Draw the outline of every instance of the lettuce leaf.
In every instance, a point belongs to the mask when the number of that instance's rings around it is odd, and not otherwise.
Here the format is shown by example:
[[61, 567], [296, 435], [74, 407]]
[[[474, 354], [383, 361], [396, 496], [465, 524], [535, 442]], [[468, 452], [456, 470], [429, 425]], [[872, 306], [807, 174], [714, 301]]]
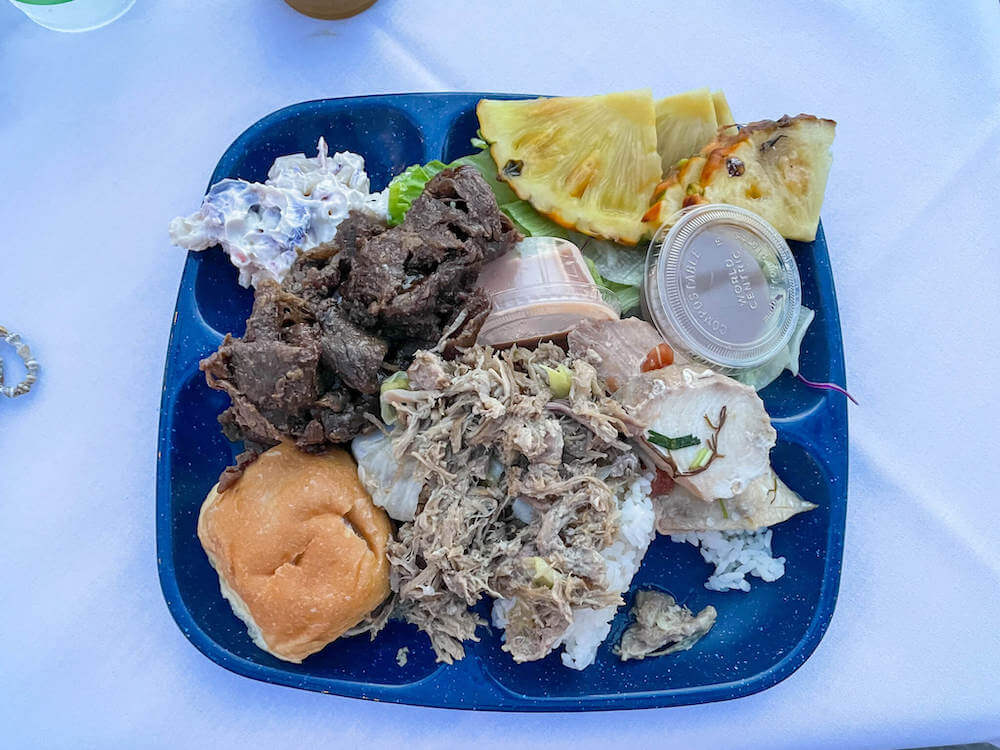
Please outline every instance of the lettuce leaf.
[[413, 202], [423, 191], [426, 185], [433, 177], [447, 167], [443, 162], [436, 160], [423, 165], [412, 165], [391, 180], [389, 184], [388, 215], [388, 222], [391, 227], [400, 224]]
[[606, 286], [614, 292], [618, 300], [622, 317], [628, 317], [630, 313], [637, 311], [640, 304], [640, 291], [638, 287], [618, 284], [614, 282], [606, 282]]
[[511, 219], [522, 233], [527, 236], [540, 236], [557, 237], [565, 239], [569, 239], [574, 232], [565, 228], [537, 212], [527, 200], [516, 200], [509, 203], [500, 205], [501, 210]]
[[618, 284], [639, 287], [642, 283], [645, 272], [646, 251], [642, 248], [623, 246], [608, 240], [602, 240], [573, 233], [577, 238], [573, 240], [580, 247], [584, 255], [592, 259], [604, 278]]

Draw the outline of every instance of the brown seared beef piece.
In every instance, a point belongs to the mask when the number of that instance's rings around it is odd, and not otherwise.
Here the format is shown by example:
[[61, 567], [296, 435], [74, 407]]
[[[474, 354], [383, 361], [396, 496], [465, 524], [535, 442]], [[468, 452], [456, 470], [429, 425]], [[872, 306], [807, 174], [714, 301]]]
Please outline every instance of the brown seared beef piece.
[[209, 386], [227, 392], [233, 404], [219, 417], [225, 434], [230, 440], [246, 440], [252, 447], [265, 449], [279, 442], [283, 434], [290, 432], [289, 417], [300, 409], [310, 404], [318, 395], [316, 370], [321, 350], [315, 341], [300, 341], [304, 346], [281, 341], [281, 332], [286, 326], [296, 330], [302, 323], [305, 314], [300, 300], [284, 292], [276, 283], [264, 283], [257, 289], [253, 311], [247, 322], [247, 332], [241, 340], [227, 335], [217, 351], [200, 363]]
[[[373, 399], [364, 392], [341, 387], [349, 378], [372, 393], [378, 389], [378, 372], [386, 346], [384, 342], [345, 322], [332, 324], [329, 314], [317, 321], [309, 304], [270, 281], [257, 287], [253, 310], [247, 322], [247, 332], [241, 340], [227, 336], [217, 351], [200, 363], [210, 387], [225, 391], [233, 403], [219, 418], [225, 434], [231, 440], [245, 442], [250, 450], [263, 450], [288, 437], [303, 449], [321, 449], [333, 442], [347, 441], [366, 424], [365, 412], [373, 408]], [[347, 344], [350, 352], [338, 358], [327, 352], [333, 339]], [[327, 333], [326, 324], [331, 323], [332, 330]], [[226, 478], [229, 485], [236, 477]]]
[[217, 487], [217, 492], [222, 493], [231, 487], [239, 478], [242, 474], [245, 468], [259, 457], [260, 453], [255, 450], [247, 450], [237, 455], [235, 466], [226, 468], [220, 476]]
[[522, 238], [511, 222], [498, 208], [493, 194], [476, 169], [471, 166], [445, 170], [433, 178], [413, 204], [402, 224], [359, 244], [351, 261], [351, 272], [340, 290], [351, 319], [365, 327], [377, 326], [387, 337], [421, 342], [432, 347], [469, 300], [482, 265], [510, 249]]
[[337, 373], [346, 385], [365, 394], [376, 394], [379, 389], [381, 367], [388, 350], [388, 344], [382, 339], [365, 331], [350, 321], [335, 304], [327, 305], [319, 317], [321, 357], [323, 364], [332, 371]]
[[466, 348], [474, 345], [479, 332], [491, 308], [490, 299], [481, 289], [477, 289], [469, 295], [464, 307], [446, 329], [443, 351], [447, 359], [453, 358], [458, 348]]
[[401, 224], [391, 229], [368, 215], [353, 211], [339, 227], [335, 239], [299, 255], [281, 286], [269, 281], [256, 287], [253, 309], [241, 340], [227, 336], [217, 351], [200, 363], [209, 385], [230, 395], [231, 406], [218, 418], [228, 439], [245, 443], [248, 451], [222, 478], [228, 487], [257, 453], [287, 438], [304, 450], [317, 451], [351, 440], [369, 424], [369, 414], [377, 413], [379, 384], [390, 370], [407, 367], [417, 349], [438, 347], [451, 357], [458, 347], [472, 346], [490, 306], [487, 297], [473, 286], [483, 263], [510, 249], [521, 238], [508, 218], [499, 211], [493, 194], [475, 169], [465, 167], [445, 170], [430, 181]]
[[314, 340], [305, 346], [297, 346], [278, 341], [249, 341], [245, 340], [232, 340], [228, 348], [228, 360], [232, 387], [256, 405], [266, 414], [298, 411], [307, 407], [318, 397], [317, 380], [317, 369], [321, 349]]
[[358, 211], [351, 211], [346, 219], [340, 224], [335, 238], [300, 254], [290, 269], [282, 284], [285, 290], [316, 305], [322, 304], [336, 295], [337, 289], [350, 271], [351, 261], [360, 246], [373, 237], [386, 231], [387, 227], [379, 220]]
[[327, 299], [338, 287], [343, 277], [343, 273], [340, 262], [330, 262], [339, 249], [334, 241], [319, 246], [300, 256], [291, 268], [283, 283], [283, 288], [296, 296], [318, 302]]
[[314, 319], [307, 302], [293, 293], [290, 293], [274, 282], [268, 281], [263, 283], [255, 290], [253, 310], [246, 323], [246, 329], [242, 340], [247, 342], [260, 341], [276, 341], [285, 338], [293, 327], [298, 331], [298, 326], [311, 324]]
[[[480, 243], [486, 259], [493, 259], [521, 239], [508, 217], [499, 210], [493, 192], [477, 170], [469, 165], [442, 171], [428, 183], [425, 190], [415, 201], [404, 222], [415, 230], [433, 235], [437, 231], [444, 231], [460, 240], [473, 239]], [[428, 248], [437, 263], [443, 259], [433, 251], [434, 242], [428, 241]]]
[[352, 261], [359, 249], [363, 247], [370, 239], [388, 230], [388, 228], [382, 221], [371, 216], [354, 210], [350, 212], [347, 218], [338, 226], [336, 236], [330, 244], [339, 252], [338, 261], [345, 275], [350, 269]]
[[371, 424], [366, 415], [378, 412], [378, 398], [374, 396], [365, 396], [346, 387], [338, 387], [326, 392], [317, 403], [317, 408], [314, 412], [322, 429], [314, 444], [318, 450], [325, 449], [331, 445], [349, 442]]

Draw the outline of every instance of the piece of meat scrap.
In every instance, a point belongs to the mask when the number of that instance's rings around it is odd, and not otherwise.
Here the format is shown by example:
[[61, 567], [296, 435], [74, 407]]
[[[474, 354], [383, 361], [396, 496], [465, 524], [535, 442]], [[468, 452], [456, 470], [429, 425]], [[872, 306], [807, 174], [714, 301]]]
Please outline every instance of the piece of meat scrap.
[[637, 592], [634, 606], [631, 612], [634, 622], [626, 629], [615, 651], [622, 661], [635, 660], [666, 655], [691, 648], [699, 640], [714, 626], [717, 614], [715, 608], [709, 605], [695, 615], [686, 607], [677, 604], [671, 595], [654, 590], [642, 590]]
[[[633, 376], [639, 374], [641, 366], [651, 351], [665, 342], [659, 332], [649, 323], [639, 318], [631, 317], [619, 320], [586, 320], [569, 332], [567, 339], [569, 351], [572, 356], [588, 360], [596, 369], [609, 391], [614, 392]], [[675, 352], [675, 362], [681, 363], [689, 360]]]
[[429, 391], [441, 390], [448, 385], [451, 379], [445, 370], [439, 358], [432, 353], [424, 350], [417, 352], [407, 371], [410, 388], [414, 390]]

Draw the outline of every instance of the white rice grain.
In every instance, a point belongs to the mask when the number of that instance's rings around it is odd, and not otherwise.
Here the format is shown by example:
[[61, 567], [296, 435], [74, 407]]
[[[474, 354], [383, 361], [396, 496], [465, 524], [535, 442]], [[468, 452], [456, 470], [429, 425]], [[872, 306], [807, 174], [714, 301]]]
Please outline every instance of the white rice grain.
[[750, 590], [750, 583], [745, 579], [750, 574], [767, 582], [771, 582], [783, 576], [785, 571], [785, 557], [772, 557], [771, 545], [772, 531], [768, 528], [762, 528], [755, 531], [721, 531], [693, 532], [669, 535], [672, 541], [680, 543], [686, 542], [698, 547], [704, 560], [716, 568], [705, 584], [706, 589], [718, 591], [738, 589], [746, 592]]

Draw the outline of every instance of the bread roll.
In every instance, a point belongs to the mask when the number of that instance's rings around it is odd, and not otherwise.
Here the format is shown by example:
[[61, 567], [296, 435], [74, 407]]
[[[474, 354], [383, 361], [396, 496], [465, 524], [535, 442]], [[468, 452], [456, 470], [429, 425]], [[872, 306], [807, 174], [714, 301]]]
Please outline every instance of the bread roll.
[[235, 614], [244, 621], [255, 644], [281, 659], [297, 663], [327, 645], [359, 622], [388, 596], [390, 588], [386, 545], [392, 529], [385, 511], [375, 506], [359, 480], [354, 461], [348, 453], [337, 449], [321, 455], [305, 454], [287, 442], [264, 452], [230, 488], [220, 494], [214, 486], [202, 506], [198, 524], [198, 536], [219, 578], [223, 596], [229, 600]]

